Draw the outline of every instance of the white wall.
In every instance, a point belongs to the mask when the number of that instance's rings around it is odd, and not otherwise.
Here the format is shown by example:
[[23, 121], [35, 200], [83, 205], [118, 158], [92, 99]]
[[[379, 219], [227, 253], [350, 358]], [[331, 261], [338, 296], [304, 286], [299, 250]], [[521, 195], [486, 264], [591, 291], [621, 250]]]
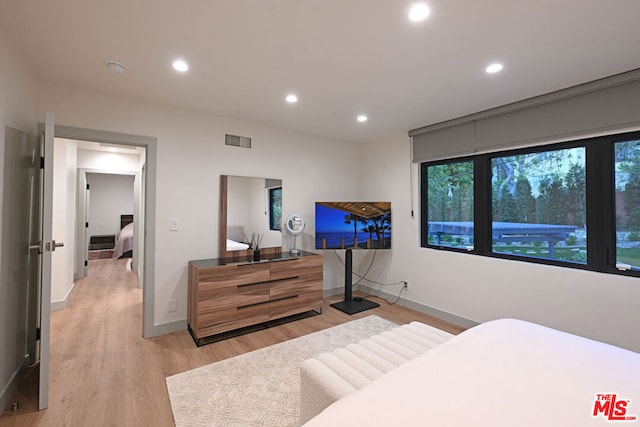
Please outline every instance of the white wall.
[[[264, 126], [187, 111], [134, 102], [44, 83], [40, 98], [39, 111], [55, 111], [57, 124], [85, 128], [157, 137], [157, 181], [155, 270], [154, 297], [155, 325], [186, 320], [187, 290], [187, 264], [189, 260], [216, 257], [218, 253], [219, 179], [220, 174], [281, 178], [283, 182], [283, 217], [296, 212], [308, 220], [307, 233], [297, 240], [300, 247], [310, 250], [314, 247], [313, 231], [314, 201], [322, 199], [352, 199], [358, 196], [359, 160], [358, 145], [274, 129]], [[249, 151], [223, 145], [225, 132], [253, 137], [253, 148]], [[173, 232], [168, 229], [171, 217], [179, 220], [180, 230]], [[334, 275], [329, 272], [325, 277], [325, 287], [335, 287]], [[167, 305], [170, 299], [177, 299], [177, 312], [168, 313]], [[295, 158], [285, 154], [299, 151], [305, 154]]]
[[[0, 31], [0, 192], [3, 188], [5, 136], [5, 127], [9, 126], [35, 135], [37, 119], [37, 98], [38, 82], [34, 72], [12, 43]], [[24, 312], [24, 303], [26, 299], [26, 290], [9, 288], [9, 284], [2, 282], [0, 286], [0, 403], [5, 404], [10, 397], [10, 393], [15, 383], [16, 374], [25, 360], [25, 355], [24, 340], [26, 326], [26, 319], [18, 314]], [[0, 216], [5, 202], [11, 202], [0, 199]]]
[[123, 214], [133, 214], [134, 210], [134, 176], [127, 175], [87, 173], [87, 180], [90, 186], [89, 227], [89, 236], [98, 235], [113, 235], [117, 237], [120, 230], [120, 216]]
[[251, 222], [250, 213], [252, 209], [251, 179], [244, 177], [230, 176], [228, 179], [227, 191], [228, 195], [227, 200], [227, 227], [236, 227], [240, 226], [244, 228], [244, 232], [246, 236], [246, 240], [250, 240], [253, 230], [250, 223]]
[[[420, 248], [419, 227], [418, 166], [413, 166], [413, 194], [408, 193], [411, 186], [409, 156], [409, 139], [405, 134], [381, 142], [368, 145], [361, 150], [362, 165], [384, 165], [384, 168], [362, 168], [363, 199], [372, 198], [392, 201], [393, 227], [393, 250], [388, 254], [379, 252], [372, 278], [384, 281], [408, 280], [409, 286], [408, 299], [421, 305], [435, 308], [477, 322], [481, 322], [503, 317], [513, 317], [531, 321], [638, 351], [640, 347], [640, 281], [635, 278], [463, 254]], [[415, 207], [415, 219], [410, 216], [411, 196]]]
[[51, 295], [52, 309], [61, 309], [67, 306], [74, 284], [75, 234], [76, 224], [76, 185], [77, 179], [76, 156], [77, 142], [65, 139], [56, 139], [54, 143], [54, 164], [53, 181], [54, 189], [52, 227], [53, 239], [58, 242], [62, 242], [64, 246], [56, 249], [52, 256], [52, 272]]

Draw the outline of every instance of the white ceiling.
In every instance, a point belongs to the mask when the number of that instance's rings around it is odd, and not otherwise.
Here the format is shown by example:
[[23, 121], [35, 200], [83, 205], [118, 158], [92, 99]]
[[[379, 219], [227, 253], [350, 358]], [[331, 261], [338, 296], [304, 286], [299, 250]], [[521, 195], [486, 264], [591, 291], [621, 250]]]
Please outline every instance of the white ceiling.
[[[420, 24], [408, 21], [409, 0], [0, 0], [0, 30], [19, 47], [44, 81], [160, 104], [201, 111], [276, 127], [348, 141], [373, 141], [424, 126], [640, 67], [640, 0], [428, 0], [432, 15]], [[170, 65], [176, 57], [187, 59], [191, 68], [187, 74], [177, 74]], [[109, 59], [126, 64], [127, 72], [120, 76], [109, 71], [105, 64]], [[487, 75], [483, 69], [492, 61], [503, 61], [505, 69], [497, 75]], [[291, 90], [301, 98], [295, 106], [284, 103], [284, 97]], [[370, 120], [362, 125], [354, 119], [363, 112]]]

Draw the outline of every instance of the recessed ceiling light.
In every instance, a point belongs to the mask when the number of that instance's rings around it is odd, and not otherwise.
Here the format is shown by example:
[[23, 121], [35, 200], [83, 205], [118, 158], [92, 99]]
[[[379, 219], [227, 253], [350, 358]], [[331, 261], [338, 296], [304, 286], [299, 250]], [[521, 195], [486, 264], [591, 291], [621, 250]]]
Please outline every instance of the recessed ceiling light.
[[180, 59], [174, 61], [172, 65], [175, 70], [181, 72], [185, 72], [189, 70], [189, 66], [188, 65], [184, 60]]
[[411, 7], [410, 11], [408, 16], [410, 20], [414, 22], [418, 22], [423, 20], [427, 18], [430, 13], [430, 8], [424, 3], [417, 3]]
[[106, 64], [110, 71], [117, 74], [122, 74], [126, 71], [126, 67], [122, 64], [115, 61], [107, 61]]
[[293, 94], [288, 94], [285, 99], [286, 99], [286, 102], [291, 103], [295, 103], [299, 100], [298, 99], [297, 95]]
[[503, 69], [503, 65], [499, 63], [493, 63], [488, 66], [485, 68], [486, 73], [493, 74], [499, 72]]
[[357, 117], [357, 121], [363, 123], [361, 122], [366, 122], [368, 119], [369, 118], [365, 115], [360, 115], [358, 116]]

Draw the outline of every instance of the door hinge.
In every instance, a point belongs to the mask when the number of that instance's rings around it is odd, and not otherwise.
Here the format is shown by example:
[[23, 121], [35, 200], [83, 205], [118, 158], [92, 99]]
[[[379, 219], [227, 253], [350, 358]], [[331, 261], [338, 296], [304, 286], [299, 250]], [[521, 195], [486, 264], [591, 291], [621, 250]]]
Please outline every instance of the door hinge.
[[90, 190], [90, 184], [87, 183], [86, 188], [88, 190]]
[[85, 224], [85, 228], [89, 228], [89, 224], [87, 221]]
[[45, 163], [45, 159], [44, 157], [40, 157], [40, 169], [44, 169]]
[[85, 267], [88, 266], [88, 260], [86, 260], [85, 259], [84, 264]]
[[36, 329], [36, 340], [40, 340], [41, 338], [41, 329], [42, 328], [38, 327]]

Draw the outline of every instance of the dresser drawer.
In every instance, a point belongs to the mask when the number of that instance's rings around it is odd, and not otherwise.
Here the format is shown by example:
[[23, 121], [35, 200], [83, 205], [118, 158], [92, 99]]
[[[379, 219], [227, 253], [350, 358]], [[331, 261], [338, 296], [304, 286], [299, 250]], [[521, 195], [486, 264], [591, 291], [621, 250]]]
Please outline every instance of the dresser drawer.
[[320, 312], [322, 311], [322, 307], [323, 293], [322, 290], [306, 292], [276, 300], [269, 303], [269, 315], [271, 319], [276, 319], [312, 310]]
[[201, 289], [198, 307], [198, 315], [213, 311], [230, 309], [269, 301], [269, 291], [270, 287], [268, 282], [262, 282], [257, 284], [243, 284], [232, 287], [216, 287], [205, 290]]
[[322, 291], [322, 271], [317, 272], [313, 272], [289, 279], [283, 279], [270, 282], [270, 288], [269, 297], [271, 300], [293, 295], [297, 295], [312, 291]]
[[314, 256], [312, 257], [306, 257], [290, 260], [279, 261], [270, 263], [270, 279], [275, 280], [291, 278], [316, 272], [320, 272], [322, 275], [323, 263], [322, 256]]
[[266, 263], [257, 263], [253, 264], [247, 264], [229, 265], [202, 270], [198, 274], [199, 292], [205, 292], [219, 288], [233, 288], [242, 285], [266, 282], [269, 280], [269, 265]]
[[269, 303], [264, 304], [252, 305], [248, 306], [211, 312], [199, 315], [199, 326], [196, 333], [198, 337], [203, 337], [212, 335], [269, 321]]

